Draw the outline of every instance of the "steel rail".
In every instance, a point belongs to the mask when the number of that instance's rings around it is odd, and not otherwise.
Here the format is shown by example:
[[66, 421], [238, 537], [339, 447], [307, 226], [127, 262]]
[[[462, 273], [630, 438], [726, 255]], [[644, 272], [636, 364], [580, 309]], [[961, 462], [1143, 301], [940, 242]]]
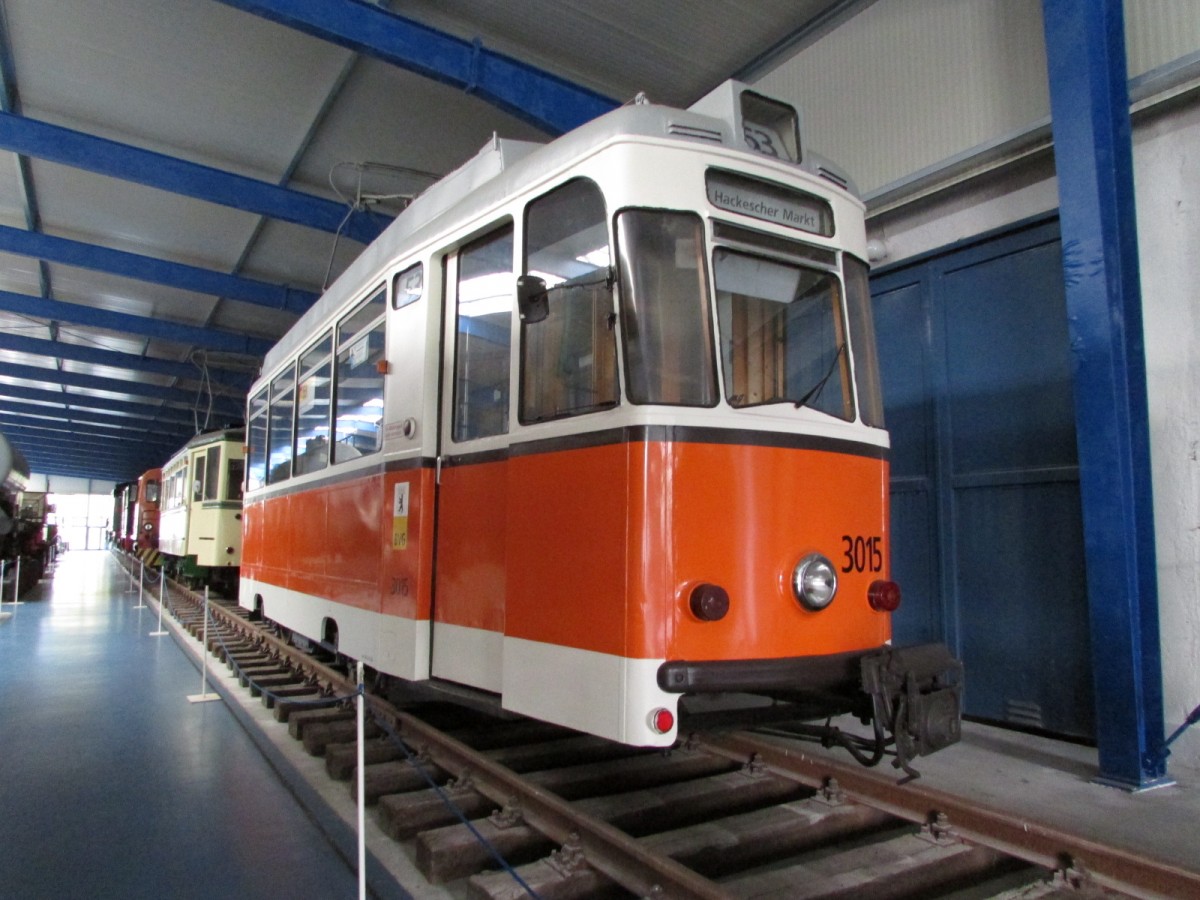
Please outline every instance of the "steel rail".
[[[684, 900], [728, 900], [732, 895], [714, 882], [667, 857], [646, 850], [638, 841], [607, 823], [579, 812], [568, 802], [536, 786], [464, 744], [376, 696], [365, 695], [372, 713], [405, 739], [415, 750], [427, 754], [437, 765], [461, 779], [468, 779], [471, 787], [505, 809], [518, 811], [523, 822], [562, 846], [571, 843], [580, 847], [589, 865], [637, 896]], [[358, 686], [343, 674], [315, 660], [265, 630], [219, 606], [210, 606], [212, 614], [237, 632], [270, 648], [273, 654], [285, 659], [315, 686], [334, 694], [352, 694]]]
[[913, 822], [943, 826], [947, 820], [954, 833], [970, 843], [985, 846], [1051, 870], [1077, 873], [1099, 885], [1136, 897], [1153, 898], [1200, 897], [1200, 874], [1160, 860], [1155, 860], [1010, 813], [992, 809], [916, 782], [901, 785], [886, 777], [850, 763], [807, 754], [802, 749], [773, 742], [746, 732], [696, 734], [693, 741], [698, 748], [744, 763], [756, 757], [774, 772], [820, 790], [833, 779], [847, 797]]

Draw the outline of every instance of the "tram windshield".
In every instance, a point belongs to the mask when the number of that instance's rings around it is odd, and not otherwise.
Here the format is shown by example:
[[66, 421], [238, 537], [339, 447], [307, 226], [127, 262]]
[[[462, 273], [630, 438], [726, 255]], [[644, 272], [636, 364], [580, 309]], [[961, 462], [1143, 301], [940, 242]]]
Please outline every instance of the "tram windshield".
[[617, 235], [620, 257], [620, 300], [629, 397], [633, 403], [702, 406], [715, 406], [718, 396], [704, 251], [703, 224], [696, 214], [648, 210], [626, 210], [617, 217]]
[[717, 307], [721, 338], [721, 356], [728, 403], [736, 408], [788, 402], [847, 420], [854, 418], [847, 339], [838, 279], [831, 273], [718, 247], [714, 255]]

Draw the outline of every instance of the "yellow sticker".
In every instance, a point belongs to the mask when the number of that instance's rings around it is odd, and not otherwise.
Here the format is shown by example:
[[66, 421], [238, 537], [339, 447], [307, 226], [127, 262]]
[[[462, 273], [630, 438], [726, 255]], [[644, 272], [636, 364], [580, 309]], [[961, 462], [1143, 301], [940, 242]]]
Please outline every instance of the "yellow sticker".
[[408, 536], [409, 488], [409, 482], [399, 482], [394, 487], [392, 549], [406, 549]]

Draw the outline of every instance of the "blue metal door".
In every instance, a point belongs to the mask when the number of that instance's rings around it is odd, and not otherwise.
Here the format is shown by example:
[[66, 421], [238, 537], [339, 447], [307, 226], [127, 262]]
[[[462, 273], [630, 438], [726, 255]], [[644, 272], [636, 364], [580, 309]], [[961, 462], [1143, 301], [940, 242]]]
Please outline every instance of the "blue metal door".
[[904, 603], [894, 621], [897, 643], [944, 639], [959, 655], [966, 667], [966, 714], [979, 718], [1081, 737], [1094, 736], [1091, 664], [1070, 357], [1057, 220], [945, 251], [921, 262], [881, 273], [872, 279], [888, 426], [892, 435], [892, 494], [893, 572], [904, 591]]

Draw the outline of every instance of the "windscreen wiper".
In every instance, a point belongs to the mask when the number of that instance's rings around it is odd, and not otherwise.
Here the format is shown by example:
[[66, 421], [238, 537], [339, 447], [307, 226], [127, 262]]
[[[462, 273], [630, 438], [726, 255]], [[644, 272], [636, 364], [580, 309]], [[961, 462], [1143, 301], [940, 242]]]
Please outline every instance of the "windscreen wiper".
[[845, 342], [841, 342], [827, 371], [814, 386], [805, 393], [799, 400], [795, 401], [795, 408], [798, 409], [806, 405], [820, 393], [834, 372], [841, 357], [845, 350]]

